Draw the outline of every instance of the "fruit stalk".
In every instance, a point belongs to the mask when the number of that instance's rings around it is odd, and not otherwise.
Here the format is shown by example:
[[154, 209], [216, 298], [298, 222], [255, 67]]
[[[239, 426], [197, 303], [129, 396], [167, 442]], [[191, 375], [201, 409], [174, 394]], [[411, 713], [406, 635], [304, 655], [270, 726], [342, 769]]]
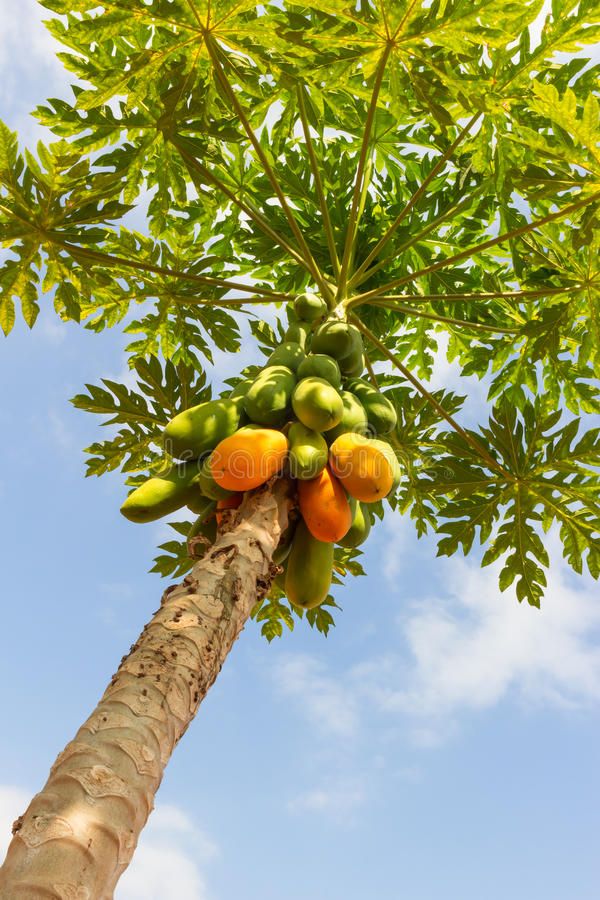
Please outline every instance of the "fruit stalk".
[[159, 609], [125, 657], [94, 712], [56, 760], [46, 785], [12, 827], [14, 836], [0, 874], [0, 899], [44, 897], [50, 900], [108, 900], [131, 859], [141, 831], [149, 815], [168, 760], [215, 679], [257, 600], [268, 590], [273, 573], [272, 556], [288, 518], [288, 482], [282, 478], [273, 485], [248, 496], [227, 532], [220, 535], [213, 547], [180, 584], [166, 589]]

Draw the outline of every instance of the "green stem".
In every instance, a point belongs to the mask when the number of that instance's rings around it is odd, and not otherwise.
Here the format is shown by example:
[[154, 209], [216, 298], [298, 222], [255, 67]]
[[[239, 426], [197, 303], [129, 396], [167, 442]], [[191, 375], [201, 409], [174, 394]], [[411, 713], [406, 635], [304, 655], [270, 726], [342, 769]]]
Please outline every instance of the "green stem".
[[543, 225], [564, 217], [589, 204], [600, 197], [600, 190], [562, 209], [538, 219], [467, 249], [458, 254], [438, 261], [414, 273], [410, 273], [387, 284], [352, 298], [352, 303], [361, 302], [374, 297], [378, 297], [394, 288], [410, 282], [456, 263], [469, 258], [478, 253], [511, 239], [527, 233]]
[[267, 219], [257, 210], [243, 201], [222, 181], [196, 158], [181, 146], [180, 142], [175, 139], [170, 139], [184, 160], [189, 169], [194, 169], [208, 182], [214, 186], [261, 228], [261, 230], [288, 252], [290, 256], [309, 271], [312, 276], [312, 271], [302, 256], [288, 243], [284, 237], [271, 227]]
[[382, 301], [408, 300], [413, 303], [421, 303], [453, 301], [461, 301], [476, 302], [480, 300], [495, 299], [512, 299], [522, 302], [531, 301], [543, 297], [561, 294], [584, 289], [585, 285], [577, 285], [567, 287], [543, 289], [530, 291], [526, 290], [487, 292], [436, 294], [419, 295], [415, 294], [384, 295], [371, 300], [361, 300], [360, 295], [352, 298], [347, 304], [347, 309], [351, 309], [355, 306], [377, 304]]
[[377, 107], [378, 98], [382, 83], [386, 65], [394, 44], [388, 41], [377, 68], [370, 103], [365, 126], [354, 186], [353, 195], [338, 285], [337, 297], [339, 302], [345, 298], [349, 266], [356, 238], [360, 215], [359, 211], [363, 192], [363, 177], [370, 146], [371, 135]]
[[478, 112], [468, 121], [455, 140], [439, 159], [437, 163], [418, 189], [414, 193], [400, 213], [354, 274], [351, 284], [360, 283], [361, 277], [371, 263], [380, 253], [383, 248], [389, 241], [403, 220], [418, 202], [427, 189], [429, 185], [438, 174], [446, 163], [469, 132], [482, 113]]
[[[478, 188], [473, 193], [467, 196], [449, 208], [429, 223], [418, 234], [414, 235], [411, 239], [394, 250], [394, 256], [397, 257], [425, 238], [431, 232], [448, 219], [453, 216], [461, 209], [471, 203], [474, 197], [482, 188]], [[355, 287], [372, 277], [375, 273], [383, 268], [389, 263], [390, 257], [386, 256], [368, 269], [360, 278], [352, 277], [350, 286]]]
[[405, 305], [378, 300], [375, 300], [372, 305], [413, 316], [429, 319], [435, 321], [472, 329], [505, 334], [512, 334], [516, 335], [521, 333], [520, 329], [503, 327], [494, 325], [458, 319], [422, 310]]
[[310, 272], [326, 298], [331, 299], [331, 291], [318, 266], [314, 259], [282, 190], [278, 180], [252, 127], [221, 64], [211, 38], [207, 34], [205, 40], [208, 52], [211, 58], [216, 75], [232, 105], [255, 151], [265, 173], [274, 190], [292, 231], [298, 243], [300, 251]]
[[315, 183], [326, 238], [333, 270], [337, 278], [340, 271], [340, 264], [335, 243], [335, 237], [323, 186], [320, 169], [311, 135], [304, 96], [304, 86], [298, 86], [298, 100], [300, 116], [307, 149]]
[[381, 353], [386, 357], [433, 407], [438, 413], [472, 448], [487, 464], [493, 470], [499, 472], [508, 480], [514, 481], [514, 477], [501, 464], [496, 461], [478, 441], [462, 428], [456, 421], [441, 405], [431, 393], [403, 364], [398, 357], [383, 344], [355, 315], [350, 318], [356, 326]]
[[[252, 285], [247, 286], [233, 281], [206, 276], [202, 276], [170, 269], [147, 262], [136, 261], [61, 241], [53, 237], [51, 233], [47, 233], [48, 239], [55, 245], [70, 253], [74, 257], [82, 257], [109, 266], [117, 267], [121, 266], [142, 272], [149, 272], [170, 278], [175, 278], [200, 284], [255, 294], [270, 298], [270, 302], [281, 302], [293, 299], [292, 295], [273, 291]], [[220, 300], [215, 300], [215, 305], [219, 304]]]

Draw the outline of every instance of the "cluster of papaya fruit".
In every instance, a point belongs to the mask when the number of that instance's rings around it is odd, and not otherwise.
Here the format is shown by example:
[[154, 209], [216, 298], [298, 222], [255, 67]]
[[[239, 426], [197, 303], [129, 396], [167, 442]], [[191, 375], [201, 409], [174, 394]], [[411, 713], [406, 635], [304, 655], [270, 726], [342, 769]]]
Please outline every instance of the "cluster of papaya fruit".
[[163, 475], [152, 477], [131, 493], [120, 510], [134, 522], [150, 522], [186, 505], [198, 516], [187, 539], [196, 557], [214, 541], [225, 510], [240, 506], [244, 492], [254, 489], [285, 470], [296, 482], [299, 519], [293, 517], [274, 555], [274, 562], [284, 568], [277, 580], [292, 604], [305, 609], [314, 608], [326, 599], [332, 579], [335, 543], [351, 549], [360, 546], [368, 536], [373, 519], [368, 506], [394, 492], [400, 480], [399, 465], [391, 445], [383, 437], [393, 431], [398, 420], [393, 404], [370, 382], [360, 377], [365, 366], [361, 333], [352, 325], [329, 316], [325, 300], [310, 292], [296, 298], [284, 338], [255, 377], [241, 381], [228, 395], [184, 410], [170, 421], [164, 432], [164, 446], [170, 456], [183, 461]]

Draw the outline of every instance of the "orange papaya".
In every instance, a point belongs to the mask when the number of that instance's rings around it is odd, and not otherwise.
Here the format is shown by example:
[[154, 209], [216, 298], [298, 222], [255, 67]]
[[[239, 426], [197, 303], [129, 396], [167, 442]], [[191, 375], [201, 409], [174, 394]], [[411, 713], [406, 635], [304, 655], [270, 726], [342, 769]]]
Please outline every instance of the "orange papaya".
[[379, 446], [381, 442], [375, 441], [356, 433], [346, 433], [337, 438], [330, 447], [330, 467], [348, 493], [357, 500], [367, 503], [374, 502], [387, 496], [394, 483], [395, 470], [388, 452]]
[[273, 429], [256, 427], [244, 427], [217, 445], [210, 458], [211, 473], [217, 485], [228, 490], [242, 492], [256, 488], [267, 481], [282, 469], [288, 453], [288, 440], [282, 432]]
[[352, 521], [352, 515], [347, 496], [342, 486], [329, 468], [325, 468], [318, 476], [312, 479], [298, 482], [298, 497], [300, 511], [306, 525], [313, 537], [324, 542], [337, 542], [349, 531]]
[[241, 505], [243, 498], [243, 493], [233, 493], [228, 497], [217, 502], [216, 509], [216, 521], [218, 526], [222, 525], [223, 516], [222, 512], [225, 510], [236, 509]]

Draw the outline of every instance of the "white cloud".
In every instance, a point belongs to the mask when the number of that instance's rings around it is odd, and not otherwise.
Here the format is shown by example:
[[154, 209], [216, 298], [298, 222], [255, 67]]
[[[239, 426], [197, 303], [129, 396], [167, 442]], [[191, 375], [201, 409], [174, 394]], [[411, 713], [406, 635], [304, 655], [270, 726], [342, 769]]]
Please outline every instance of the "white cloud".
[[353, 814], [366, 802], [367, 792], [365, 785], [357, 777], [352, 777], [322, 784], [296, 796], [288, 804], [289, 811], [293, 813], [315, 813], [325, 815], [345, 824], [351, 824], [353, 820]]
[[303, 712], [323, 732], [344, 738], [352, 736], [358, 728], [358, 709], [354, 698], [341, 682], [326, 673], [325, 666], [312, 656], [306, 655], [281, 656], [274, 669], [274, 678], [279, 691], [299, 703]]
[[131, 866], [123, 876], [115, 893], [115, 900], [207, 900], [211, 898], [202, 869], [220, 854], [215, 842], [196, 826], [184, 811], [173, 805], [158, 806], [152, 815], [146, 828], [143, 832]]
[[[219, 849], [212, 839], [197, 827], [183, 810], [173, 805], [163, 805], [157, 807], [142, 835], [132, 863], [120, 881], [115, 894], [115, 900], [212, 900], [202, 869], [219, 855]], [[10, 841], [12, 824], [26, 809], [33, 794], [14, 786], [0, 784], [0, 860], [3, 860]]]

